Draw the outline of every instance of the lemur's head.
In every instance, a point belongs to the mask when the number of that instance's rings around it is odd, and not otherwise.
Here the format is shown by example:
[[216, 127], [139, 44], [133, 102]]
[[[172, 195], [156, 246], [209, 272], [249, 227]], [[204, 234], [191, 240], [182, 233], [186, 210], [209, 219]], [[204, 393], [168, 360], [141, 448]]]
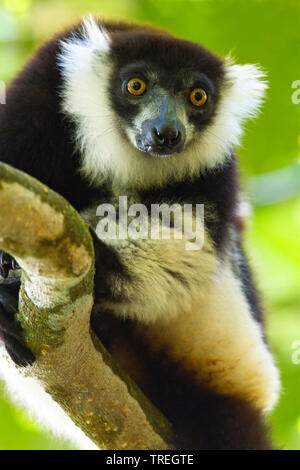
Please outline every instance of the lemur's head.
[[219, 97], [221, 83], [224, 79], [223, 62], [218, 58], [197, 44], [182, 40], [176, 39], [169, 35], [151, 31], [136, 30], [117, 35], [112, 39], [112, 55], [113, 65], [109, 92], [112, 105], [121, 122], [124, 133], [135, 147], [150, 156], [159, 156], [164, 157], [177, 153], [182, 153], [195, 139], [199, 139], [201, 134], [208, 126], [216, 110]]
[[266, 86], [259, 69], [253, 65], [240, 66], [219, 58], [198, 44], [176, 38], [164, 32], [143, 26], [123, 24], [102, 24], [89, 17], [78, 31], [63, 42], [60, 57], [64, 80], [63, 85], [63, 109], [75, 122], [76, 143], [82, 154], [82, 171], [90, 181], [102, 183], [103, 179], [109, 177], [123, 185], [144, 186], [164, 184], [169, 180], [178, 180], [223, 163], [231, 155], [233, 146], [239, 143], [243, 121], [256, 113]]
[[177, 153], [182, 153], [194, 140], [199, 138], [204, 129], [207, 128], [216, 110], [220, 92], [220, 87], [224, 78], [223, 62], [218, 58], [197, 44], [175, 38], [166, 34], [160, 34], [156, 31], [136, 30], [113, 36], [112, 45], [112, 58], [113, 64], [109, 92], [112, 105], [121, 122], [124, 133], [135, 147], [150, 156], [159, 156], [164, 157]]

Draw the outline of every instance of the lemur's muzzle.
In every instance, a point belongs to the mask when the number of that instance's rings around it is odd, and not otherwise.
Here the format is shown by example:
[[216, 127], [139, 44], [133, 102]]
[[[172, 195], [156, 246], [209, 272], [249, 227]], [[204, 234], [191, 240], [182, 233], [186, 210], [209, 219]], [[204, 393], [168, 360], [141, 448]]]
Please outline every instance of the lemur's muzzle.
[[176, 113], [176, 108], [175, 99], [171, 97], [164, 97], [163, 96], [159, 114], [152, 119], [145, 120], [142, 125], [142, 134], [137, 140], [137, 145], [141, 150], [158, 155], [166, 155], [181, 151], [184, 145], [185, 137], [185, 131], [183, 126]]

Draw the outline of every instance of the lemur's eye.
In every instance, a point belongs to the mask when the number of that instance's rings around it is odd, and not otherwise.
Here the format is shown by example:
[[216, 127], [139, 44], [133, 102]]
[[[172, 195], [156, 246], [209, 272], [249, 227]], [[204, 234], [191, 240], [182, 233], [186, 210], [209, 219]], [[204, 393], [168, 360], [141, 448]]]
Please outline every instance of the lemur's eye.
[[190, 100], [193, 105], [198, 107], [202, 106], [206, 103], [207, 99], [207, 95], [205, 91], [203, 89], [199, 88], [194, 88], [190, 94]]
[[144, 81], [138, 78], [133, 78], [128, 81], [127, 88], [130, 94], [137, 96], [141, 95], [145, 92], [146, 88], [146, 85]]

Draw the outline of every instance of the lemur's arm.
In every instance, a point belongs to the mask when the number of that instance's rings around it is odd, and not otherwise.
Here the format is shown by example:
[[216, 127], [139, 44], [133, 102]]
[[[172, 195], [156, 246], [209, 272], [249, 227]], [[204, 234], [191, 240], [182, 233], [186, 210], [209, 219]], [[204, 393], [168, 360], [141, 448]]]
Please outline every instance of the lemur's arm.
[[134, 319], [143, 324], [153, 323], [160, 318], [167, 320], [175, 317], [181, 312], [189, 309], [192, 304], [205, 290], [207, 284], [217, 272], [218, 262], [215, 251], [209, 240], [209, 236], [206, 236], [202, 249], [195, 251], [185, 249], [186, 240], [129, 240], [118, 240], [108, 244], [95, 239], [96, 253], [96, 267], [95, 284], [96, 304], [100, 304], [102, 308], [110, 310], [121, 317]]

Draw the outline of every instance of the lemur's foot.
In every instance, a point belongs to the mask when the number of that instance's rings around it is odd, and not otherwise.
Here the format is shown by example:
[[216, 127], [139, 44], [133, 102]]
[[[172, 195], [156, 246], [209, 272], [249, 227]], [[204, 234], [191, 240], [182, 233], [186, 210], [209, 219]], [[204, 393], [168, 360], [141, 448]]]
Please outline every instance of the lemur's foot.
[[0, 275], [2, 279], [6, 279], [8, 276], [10, 271], [13, 270], [19, 269], [19, 267], [16, 261], [12, 256], [5, 252], [1, 250], [0, 251]]
[[[18, 289], [15, 289], [15, 286], [0, 285], [0, 340], [2, 340], [9, 355], [14, 362], [19, 366], [24, 366], [31, 365], [35, 360], [35, 356], [24, 344], [22, 329], [20, 323], [15, 320], [15, 315], [18, 309]], [[20, 284], [18, 281], [18, 287]]]

